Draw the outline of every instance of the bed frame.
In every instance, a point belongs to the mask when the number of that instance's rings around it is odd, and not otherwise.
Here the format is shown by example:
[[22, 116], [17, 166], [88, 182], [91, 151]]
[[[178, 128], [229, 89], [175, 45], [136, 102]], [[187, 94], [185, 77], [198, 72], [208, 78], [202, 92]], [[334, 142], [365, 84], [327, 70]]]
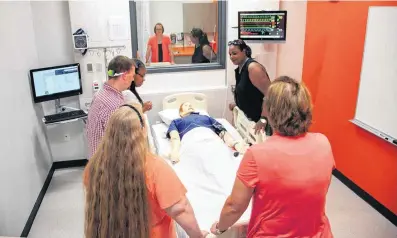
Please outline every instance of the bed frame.
[[260, 134], [255, 134], [255, 132], [254, 128], [256, 123], [248, 119], [244, 113], [236, 106], [235, 106], [233, 110], [233, 116], [234, 126], [242, 137], [247, 143], [254, 144], [260, 143], [265, 141], [266, 140], [266, 136], [265, 132], [259, 133]]
[[[195, 109], [203, 110], [207, 111], [207, 105], [208, 101], [206, 95], [201, 93], [185, 92], [187, 93], [180, 93], [167, 96], [163, 100], [163, 109], [179, 109], [180, 105], [185, 102], [190, 102]], [[262, 142], [266, 139], [265, 133], [262, 133], [256, 136], [254, 130], [255, 122], [248, 120], [244, 113], [236, 106], [233, 111], [234, 126], [237, 130], [243, 139], [248, 143], [254, 144]], [[247, 224], [236, 224], [227, 232], [226, 232], [217, 238], [241, 238], [246, 237]], [[180, 226], [176, 223], [178, 238], [187, 238], [186, 234]], [[207, 238], [214, 238], [218, 236], [212, 234], [208, 234]]]
[[163, 110], [166, 109], [179, 109], [180, 105], [185, 102], [190, 102], [195, 109], [203, 110], [207, 111], [207, 97], [205, 94], [199, 93], [192, 93], [188, 92], [186, 93], [182, 93], [170, 95], [164, 98], [163, 101]]

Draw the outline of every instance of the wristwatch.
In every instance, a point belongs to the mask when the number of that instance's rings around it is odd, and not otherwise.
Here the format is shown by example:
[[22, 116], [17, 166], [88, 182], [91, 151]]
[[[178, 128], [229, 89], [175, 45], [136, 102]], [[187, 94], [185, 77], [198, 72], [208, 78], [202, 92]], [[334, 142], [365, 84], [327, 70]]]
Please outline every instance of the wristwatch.
[[221, 229], [220, 231], [218, 227], [219, 223], [217, 223], [216, 226], [216, 234], [214, 235], [220, 235], [227, 231], [228, 229], [221, 231]]

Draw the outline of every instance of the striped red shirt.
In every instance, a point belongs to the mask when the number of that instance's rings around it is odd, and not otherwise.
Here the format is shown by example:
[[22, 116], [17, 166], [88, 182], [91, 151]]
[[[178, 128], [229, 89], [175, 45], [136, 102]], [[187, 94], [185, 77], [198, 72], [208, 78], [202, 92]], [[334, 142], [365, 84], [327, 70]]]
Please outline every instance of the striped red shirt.
[[124, 99], [122, 93], [116, 89], [105, 83], [102, 89], [94, 96], [88, 113], [87, 126], [87, 136], [89, 156], [90, 159], [95, 152], [104, 134], [106, 125], [112, 113], [119, 107], [124, 104]]

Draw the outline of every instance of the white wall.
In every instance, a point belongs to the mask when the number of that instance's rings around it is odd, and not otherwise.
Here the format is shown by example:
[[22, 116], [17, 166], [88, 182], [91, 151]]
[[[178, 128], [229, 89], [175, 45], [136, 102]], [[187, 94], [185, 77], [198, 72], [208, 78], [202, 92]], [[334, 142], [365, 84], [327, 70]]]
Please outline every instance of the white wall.
[[29, 70], [38, 66], [38, 55], [36, 51], [35, 35], [32, 18], [31, 2], [0, 2], [0, 35], [5, 37], [0, 38], [1, 53], [0, 58], [0, 65], [2, 89], [0, 96], [2, 103], [2, 115], [0, 119], [0, 187], [1, 194], [0, 199], [0, 236], [19, 236], [21, 233], [41, 189], [51, 166], [52, 161], [50, 152], [45, 135], [45, 129], [41, 121], [43, 114], [41, 105], [33, 104], [28, 75]]
[[[43, 67], [75, 63], [70, 21], [69, 6], [67, 1], [31, 1], [33, 22], [35, 34], [37, 53], [39, 61], [39, 67]], [[77, 122], [47, 126], [46, 129], [47, 136], [50, 142], [50, 147], [54, 161], [61, 161], [81, 159], [86, 158], [86, 148], [84, 130], [84, 125], [81, 120]], [[73, 107], [79, 107], [79, 96], [61, 99], [61, 104]], [[45, 115], [55, 113], [54, 101], [50, 101], [42, 103], [43, 108]], [[68, 135], [69, 140], [65, 140], [65, 135]]]
[[183, 1], [154, 1], [150, 3], [150, 23], [152, 36], [154, 33], [153, 29], [156, 23], [162, 23], [164, 27], [164, 34], [169, 35], [173, 33], [183, 32]]
[[287, 75], [296, 79], [300, 81], [302, 78], [303, 65], [304, 47], [305, 40], [306, 20], [307, 4], [307, 0], [294, 1], [288, 0], [282, 0], [280, 3], [280, 9], [287, 11], [287, 39], [285, 43], [279, 45], [278, 49], [277, 66], [277, 71], [276, 76]]
[[71, 32], [68, 2], [64, 1], [32, 1], [31, 5], [35, 34], [35, 39], [40, 67], [44, 67], [57, 65], [74, 63], [72, 37], [70, 31]]

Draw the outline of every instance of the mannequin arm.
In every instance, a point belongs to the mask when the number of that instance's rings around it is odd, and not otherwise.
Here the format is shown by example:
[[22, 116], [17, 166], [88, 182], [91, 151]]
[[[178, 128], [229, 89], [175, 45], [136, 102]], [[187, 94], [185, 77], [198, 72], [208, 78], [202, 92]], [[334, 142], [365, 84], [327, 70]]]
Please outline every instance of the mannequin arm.
[[228, 133], [225, 129], [224, 131], [222, 131], [219, 135], [223, 140], [227, 146], [231, 147], [235, 147], [233, 146], [238, 142], [230, 135], [232, 134]]
[[180, 162], [179, 161], [179, 155], [180, 143], [181, 143], [179, 134], [177, 130], [173, 130], [169, 133], [171, 141], [171, 145], [170, 160], [174, 163]]
[[218, 134], [225, 143], [228, 146], [235, 149], [237, 151], [241, 153], [245, 153], [249, 146], [243, 141], [238, 141], [233, 138], [232, 135], [225, 130]]

